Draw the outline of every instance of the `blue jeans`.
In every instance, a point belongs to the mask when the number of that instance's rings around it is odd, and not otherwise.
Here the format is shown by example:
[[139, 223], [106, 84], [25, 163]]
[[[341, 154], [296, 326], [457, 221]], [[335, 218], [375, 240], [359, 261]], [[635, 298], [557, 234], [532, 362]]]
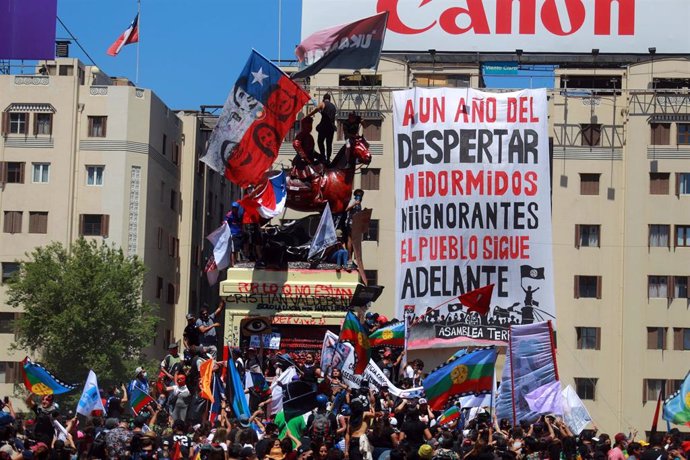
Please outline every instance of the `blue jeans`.
[[348, 252], [346, 249], [342, 248], [340, 249], [339, 249], [331, 256], [331, 260], [334, 260], [337, 265], [340, 266], [345, 266], [347, 262], [348, 258]]

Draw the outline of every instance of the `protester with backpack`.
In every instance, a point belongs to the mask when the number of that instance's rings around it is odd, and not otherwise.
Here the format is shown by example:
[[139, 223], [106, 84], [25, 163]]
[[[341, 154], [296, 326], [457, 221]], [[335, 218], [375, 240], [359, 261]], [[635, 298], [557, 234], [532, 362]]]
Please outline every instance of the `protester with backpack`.
[[336, 415], [331, 412], [327, 411], [328, 397], [323, 394], [319, 394], [316, 398], [317, 405], [315, 412], [310, 415], [307, 421], [307, 431], [311, 440], [318, 443], [325, 444], [330, 448], [334, 443], [336, 433], [338, 429], [338, 423]]

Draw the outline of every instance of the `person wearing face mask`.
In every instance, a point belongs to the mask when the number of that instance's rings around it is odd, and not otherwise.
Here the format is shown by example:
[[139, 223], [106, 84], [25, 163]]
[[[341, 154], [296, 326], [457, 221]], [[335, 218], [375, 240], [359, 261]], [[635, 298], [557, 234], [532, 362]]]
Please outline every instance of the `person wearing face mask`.
[[135, 369], [135, 377], [130, 383], [127, 389], [127, 394], [131, 400], [132, 395], [132, 391], [136, 389], [141, 391], [146, 394], [150, 393], [149, 392], [149, 384], [146, 371], [143, 367], [140, 366]]
[[119, 419], [122, 413], [123, 409], [122, 410], [123, 404], [127, 402], [127, 392], [124, 384], [121, 384], [121, 389], [114, 385], [109, 391], [109, 396], [107, 400], [105, 405], [106, 413], [108, 418], [114, 418]]

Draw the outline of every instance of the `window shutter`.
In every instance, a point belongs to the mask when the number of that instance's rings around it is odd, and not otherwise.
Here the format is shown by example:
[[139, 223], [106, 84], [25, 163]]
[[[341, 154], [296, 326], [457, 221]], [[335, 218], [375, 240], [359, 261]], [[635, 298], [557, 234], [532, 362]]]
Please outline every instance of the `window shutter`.
[[601, 299], [602, 297], [602, 278], [601, 276], [597, 276], [596, 279], [596, 297], [597, 299]]
[[579, 287], [579, 277], [580, 276], [576, 275], [574, 277], [574, 297], [575, 299], [579, 299], [580, 298]]
[[7, 178], [6, 163], [4, 162], [0, 162], [0, 183], [5, 183], [7, 182]]
[[649, 250], [651, 246], [652, 232], [653, 226], [650, 224], [648, 224], [648, 243], [647, 241], [648, 250]]
[[7, 112], [3, 112], [2, 115], [2, 121], [1, 134], [6, 136], [9, 132], [9, 115]]
[[25, 180], [24, 178], [25, 174], [25, 164], [26, 163], [22, 162], [20, 163], [19, 164], [19, 179], [17, 183], [19, 183], [23, 184]]
[[84, 214], [80, 214], [79, 219], [79, 235], [82, 236], [84, 235], [84, 222], [85, 218]]
[[596, 340], [596, 349], [599, 350], [601, 349], [601, 329], [602, 328], [599, 327], [595, 328]]
[[53, 114], [49, 114], [49, 123], [48, 134], [52, 136], [53, 126]]
[[679, 197], [680, 195], [680, 182], [681, 174], [679, 173], [675, 173], [675, 193], [676, 197]]
[[674, 350], [682, 350], [683, 348], [683, 329], [681, 328], [674, 328], [673, 330], [673, 334]]
[[107, 116], [103, 116], [105, 117], [102, 117], [102, 136], [100, 137], [106, 137], [107, 133]]
[[582, 349], [582, 328], [578, 327], [576, 327], [576, 339], [577, 349]]
[[20, 114], [22, 115], [24, 122], [24, 134], [27, 135], [28, 135], [29, 131], [29, 113], [24, 113]]
[[597, 233], [597, 247], [601, 248], [602, 233], [601, 229], [601, 225], [599, 224], [600, 225], [596, 225]]
[[647, 328], [647, 349], [652, 350], [650, 349], [655, 349], [656, 345], [656, 328]]
[[33, 133], [33, 134], [35, 137], [38, 133], [38, 114], [34, 114]]
[[675, 280], [673, 276], [667, 276], [667, 298], [668, 302], [671, 302], [674, 297], [674, 290]]
[[686, 282], [686, 298], [690, 298], [690, 277], [687, 277]]
[[101, 218], [101, 236], [106, 237], [110, 236], [109, 235], [109, 215], [102, 215]]
[[580, 248], [580, 236], [581, 228], [580, 224], [575, 224], [575, 248]]

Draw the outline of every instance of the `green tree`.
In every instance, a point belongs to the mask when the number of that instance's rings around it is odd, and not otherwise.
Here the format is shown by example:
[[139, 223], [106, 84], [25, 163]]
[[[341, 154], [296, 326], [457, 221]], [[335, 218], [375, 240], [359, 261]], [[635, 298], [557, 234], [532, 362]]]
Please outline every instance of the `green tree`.
[[85, 381], [89, 368], [95, 371], [101, 384], [127, 381], [132, 377], [131, 369], [143, 362], [142, 349], [152, 344], [157, 320], [153, 304], [143, 301], [142, 295], [145, 267], [137, 257], [126, 257], [122, 250], [103, 244], [86, 241], [82, 238], [75, 242], [69, 250], [58, 242], [36, 249], [29, 255], [29, 260], [22, 263], [20, 271], [9, 283], [8, 302], [12, 307], [23, 309], [23, 313], [16, 322], [16, 347], [39, 353], [41, 362], [65, 380], [77, 383]]

